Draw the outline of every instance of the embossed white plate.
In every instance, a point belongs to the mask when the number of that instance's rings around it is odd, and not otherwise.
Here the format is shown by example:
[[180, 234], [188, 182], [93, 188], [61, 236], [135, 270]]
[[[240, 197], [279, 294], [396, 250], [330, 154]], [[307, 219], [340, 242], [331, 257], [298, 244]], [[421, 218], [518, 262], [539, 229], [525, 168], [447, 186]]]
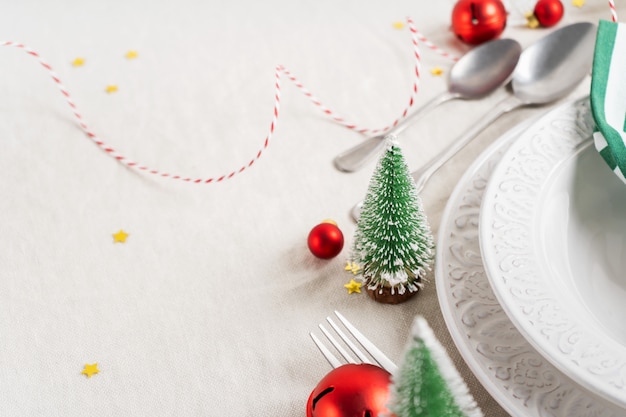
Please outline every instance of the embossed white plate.
[[485, 273], [479, 245], [479, 214], [484, 191], [491, 173], [504, 152], [529, 124], [525, 123], [516, 127], [503, 136], [480, 156], [462, 177], [449, 199], [441, 221], [435, 270], [437, 293], [445, 320], [455, 343], [465, 360], [479, 380], [508, 413], [515, 417], [616, 417], [624, 415], [624, 411], [578, 386], [541, 356], [518, 331], [500, 305], [491, 288]]
[[517, 328], [536, 349], [559, 370], [586, 389], [626, 409], [626, 270], [622, 267], [626, 253], [626, 188], [605, 164], [590, 142], [593, 126], [587, 98], [560, 106], [550, 112], [522, 134], [504, 155], [492, 174], [484, 195], [480, 218], [480, 248], [490, 284], [501, 305]]

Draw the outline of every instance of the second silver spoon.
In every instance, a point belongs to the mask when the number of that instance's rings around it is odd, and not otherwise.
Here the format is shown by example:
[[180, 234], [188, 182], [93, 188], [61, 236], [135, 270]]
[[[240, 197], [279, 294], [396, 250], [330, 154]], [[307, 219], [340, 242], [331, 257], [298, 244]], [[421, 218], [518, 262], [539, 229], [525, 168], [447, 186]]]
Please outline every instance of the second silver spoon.
[[[418, 170], [412, 173], [419, 193], [428, 180], [440, 167], [465, 146], [484, 129], [502, 115], [523, 106], [547, 104], [566, 96], [590, 73], [592, 65], [596, 26], [588, 22], [578, 22], [554, 31], [525, 49], [513, 74], [511, 84], [512, 94], [505, 98], [479, 120], [464, 134]], [[350, 213], [356, 222], [360, 214], [361, 203], [357, 203]]]

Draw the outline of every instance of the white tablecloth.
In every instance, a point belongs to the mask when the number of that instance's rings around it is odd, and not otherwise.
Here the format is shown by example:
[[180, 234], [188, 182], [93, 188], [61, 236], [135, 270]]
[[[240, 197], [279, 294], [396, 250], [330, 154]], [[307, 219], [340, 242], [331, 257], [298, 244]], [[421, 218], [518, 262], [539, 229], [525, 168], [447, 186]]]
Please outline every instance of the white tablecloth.
[[[307, 335], [337, 308], [395, 360], [399, 359], [415, 314], [424, 314], [457, 364], [487, 416], [505, 415], [464, 364], [451, 341], [439, 310], [432, 272], [424, 292], [403, 305], [380, 305], [363, 294], [349, 294], [343, 286], [353, 276], [344, 270], [355, 227], [348, 211], [364, 194], [375, 163], [354, 174], [343, 174], [332, 168], [332, 157], [365, 137], [330, 120], [289, 80], [282, 76], [280, 115], [268, 148], [250, 169], [224, 182], [204, 185], [163, 179], [129, 169], [107, 156], [85, 136], [47, 71], [20, 48], [0, 48], [0, 196], [0, 416], [304, 416], [307, 395], [330, 368]], [[135, 0], [37, 2], [28, 0], [7, 4], [0, 15], [0, 39], [25, 43], [52, 65], [89, 126], [107, 145], [134, 160], [170, 173], [206, 178], [226, 174], [248, 163], [263, 145], [272, 120], [275, 66], [282, 63], [317, 97], [339, 115], [366, 128], [382, 128], [399, 116], [411, 96], [413, 61], [409, 31], [392, 26], [411, 15], [418, 29], [436, 44], [460, 56], [467, 48], [449, 32], [452, 1], [333, 1], [297, 2], [282, 0], [217, 2], [193, 0], [166, 2]], [[503, 90], [479, 102], [450, 102], [407, 130], [401, 137], [406, 159], [414, 169], [444, 148], [507, 93]], [[462, 172], [487, 145], [518, 122], [546, 108], [522, 109], [497, 121], [448, 164], [429, 183], [421, 195], [434, 233], [447, 199]], [[306, 239], [311, 228], [328, 217], [336, 221], [347, 239], [342, 254], [331, 260], [318, 260], [307, 250]], [[422, 46], [422, 75], [416, 107], [444, 90], [451, 61]], [[580, 10], [568, 4], [561, 24], [611, 17], [605, 2], [591, 1]], [[522, 15], [510, 4], [510, 22], [504, 34], [525, 46], [548, 33], [549, 29], [532, 30], [518, 25]], [[89, 379], [80, 374], [85, 364], [97, 362], [100, 372]], [[122, 229], [130, 235], [125, 243], [114, 243], [112, 234]], [[569, 98], [589, 93], [586, 81]], [[432, 67], [442, 67], [444, 76], [431, 75]], [[136, 60], [124, 57], [130, 49], [138, 52]], [[78, 56], [86, 59], [83, 66], [71, 65]], [[118, 92], [106, 93], [107, 85], [117, 85]]]

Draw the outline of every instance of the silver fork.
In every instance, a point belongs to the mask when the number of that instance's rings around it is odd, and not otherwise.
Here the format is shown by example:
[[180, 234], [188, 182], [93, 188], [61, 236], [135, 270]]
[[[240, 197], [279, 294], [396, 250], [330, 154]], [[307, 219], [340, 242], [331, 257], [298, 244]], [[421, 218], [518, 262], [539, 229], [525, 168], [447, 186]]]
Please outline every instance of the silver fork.
[[[362, 347], [366, 351], [370, 354], [373, 361], [363, 352], [331, 317], [326, 318], [328, 323], [343, 342], [356, 356], [358, 360], [343, 346], [323, 324], [319, 324], [319, 328], [326, 338], [340, 354], [346, 362], [352, 364], [365, 363], [378, 365], [393, 375], [397, 369], [396, 365], [339, 312], [335, 311], [336, 316], [346, 329]], [[334, 355], [331, 351], [312, 331], [310, 335], [317, 347], [333, 368], [337, 368], [345, 364]]]

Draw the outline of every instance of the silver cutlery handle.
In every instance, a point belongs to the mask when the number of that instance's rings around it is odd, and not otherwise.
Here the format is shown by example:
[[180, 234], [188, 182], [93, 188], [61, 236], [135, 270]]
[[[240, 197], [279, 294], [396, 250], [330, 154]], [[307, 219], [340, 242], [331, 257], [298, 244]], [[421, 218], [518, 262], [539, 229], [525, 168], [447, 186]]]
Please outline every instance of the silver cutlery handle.
[[[425, 165], [412, 173], [418, 192], [421, 192], [426, 183], [435, 172], [446, 162], [463, 148], [483, 130], [502, 115], [524, 105], [523, 101], [513, 95], [506, 97], [502, 100], [480, 119], [467, 131], [460, 137], [453, 142], [452, 146], [445, 149], [433, 158]], [[354, 206], [351, 211], [351, 215], [356, 222], [358, 220], [363, 202], [361, 201]]]
[[337, 169], [344, 172], [353, 172], [359, 169], [381, 151], [384, 146], [384, 137], [388, 134], [398, 134], [407, 128], [410, 124], [418, 119], [432, 109], [445, 102], [459, 97], [458, 95], [446, 91], [438, 95], [411, 114], [398, 125], [385, 134], [372, 137], [364, 141], [352, 148], [337, 155], [334, 160], [334, 164]]
[[482, 131], [502, 115], [519, 107], [524, 104], [520, 99], [512, 95], [505, 98], [501, 101], [491, 110], [483, 116], [467, 131], [457, 139], [453, 141], [451, 145], [443, 150], [422, 167], [412, 173], [418, 192], [421, 192], [426, 183], [435, 172], [445, 163], [455, 155], [477, 136]]

